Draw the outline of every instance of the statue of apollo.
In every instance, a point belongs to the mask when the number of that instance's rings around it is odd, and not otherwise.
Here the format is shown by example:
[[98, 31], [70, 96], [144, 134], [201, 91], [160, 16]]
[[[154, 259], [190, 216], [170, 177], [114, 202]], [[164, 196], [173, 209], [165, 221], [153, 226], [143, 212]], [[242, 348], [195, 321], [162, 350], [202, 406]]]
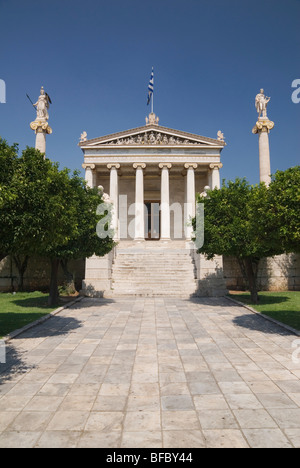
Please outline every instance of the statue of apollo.
[[259, 94], [256, 95], [255, 102], [255, 106], [260, 118], [262, 116], [263, 118], [267, 118], [267, 105], [271, 98], [264, 95], [264, 91], [265, 90], [261, 89]]

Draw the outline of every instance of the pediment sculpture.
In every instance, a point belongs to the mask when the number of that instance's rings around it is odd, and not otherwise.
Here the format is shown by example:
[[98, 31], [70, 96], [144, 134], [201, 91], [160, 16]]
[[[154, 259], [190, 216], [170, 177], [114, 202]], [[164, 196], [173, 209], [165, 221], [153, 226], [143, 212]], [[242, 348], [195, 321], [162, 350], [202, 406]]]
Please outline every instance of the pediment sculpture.
[[136, 135], [132, 135], [128, 137], [120, 138], [115, 139], [104, 143], [106, 145], [170, 145], [174, 146], [179, 145], [202, 145], [201, 143], [193, 140], [181, 138], [171, 135], [156, 131], [148, 131], [150, 132], [141, 133]]

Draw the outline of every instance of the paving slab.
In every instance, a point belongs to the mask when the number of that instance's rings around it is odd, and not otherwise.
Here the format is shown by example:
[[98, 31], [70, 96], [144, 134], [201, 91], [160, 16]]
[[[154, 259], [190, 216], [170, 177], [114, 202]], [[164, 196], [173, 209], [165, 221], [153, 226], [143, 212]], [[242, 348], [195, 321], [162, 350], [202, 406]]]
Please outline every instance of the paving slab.
[[269, 447], [300, 448], [300, 363], [292, 359], [297, 338], [292, 332], [225, 298], [128, 297], [108, 299], [86, 298], [11, 339], [6, 346], [6, 364], [0, 364], [0, 447], [53, 448], [57, 447], [76, 448], [88, 447], [111, 448], [232, 448]]

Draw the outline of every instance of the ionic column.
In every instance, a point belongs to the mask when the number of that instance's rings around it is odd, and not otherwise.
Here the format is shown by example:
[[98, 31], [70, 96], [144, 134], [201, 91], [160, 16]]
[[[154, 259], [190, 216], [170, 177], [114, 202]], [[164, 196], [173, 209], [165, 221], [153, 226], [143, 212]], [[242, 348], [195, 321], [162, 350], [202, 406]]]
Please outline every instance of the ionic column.
[[209, 166], [212, 171], [211, 176], [211, 189], [214, 190], [215, 188], [220, 189], [221, 185], [220, 180], [220, 174], [219, 169], [223, 167], [223, 164], [221, 163], [213, 163]]
[[95, 187], [94, 186], [94, 174], [95, 164], [91, 164], [85, 163], [83, 164], [82, 165], [83, 169], [85, 169], [85, 181], [87, 182], [87, 186], [91, 188]]
[[120, 164], [114, 164], [116, 163], [112, 164], [108, 164], [107, 167], [110, 171], [110, 199], [113, 205], [112, 216], [111, 227], [113, 228], [114, 232], [114, 238], [116, 241], [119, 237], [118, 220], [118, 199], [119, 195], [118, 184], [118, 169], [120, 168]]
[[169, 184], [169, 169], [173, 166], [169, 163], [159, 163], [159, 167], [161, 170], [161, 240], [170, 240], [170, 205]]
[[260, 178], [260, 182], [265, 182], [266, 185], [269, 186], [271, 179], [270, 148], [269, 150], [269, 134], [270, 130], [274, 127], [274, 122], [270, 121], [267, 116], [266, 118], [260, 117], [253, 128], [252, 132], [259, 135], [259, 156]]
[[45, 154], [46, 150], [46, 135], [52, 133], [52, 130], [47, 121], [34, 120], [36, 121], [31, 122], [30, 124], [30, 128], [35, 131], [36, 139], [35, 145], [35, 149], [39, 150], [40, 152]]
[[143, 241], [145, 240], [145, 225], [144, 202], [144, 175], [142, 170], [146, 168], [146, 164], [142, 163], [134, 163], [132, 168], [136, 169], [135, 197], [135, 236], [134, 240]]
[[187, 224], [185, 232], [186, 232], [186, 239], [191, 240], [192, 236], [193, 228], [190, 224], [191, 224], [191, 219], [195, 217], [195, 206], [196, 202], [195, 185], [195, 169], [199, 166], [195, 163], [187, 163], [183, 166], [187, 169], [186, 184], [186, 222]]

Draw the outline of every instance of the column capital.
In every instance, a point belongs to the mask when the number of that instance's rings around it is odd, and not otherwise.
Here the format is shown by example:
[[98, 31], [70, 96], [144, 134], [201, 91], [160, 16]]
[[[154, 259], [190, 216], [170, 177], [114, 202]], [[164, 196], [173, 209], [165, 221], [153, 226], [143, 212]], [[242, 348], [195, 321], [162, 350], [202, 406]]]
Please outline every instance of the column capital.
[[197, 169], [198, 165], [197, 163], [185, 163], [184, 166], [185, 169], [194, 168], [192, 169]]
[[269, 133], [273, 128], [275, 124], [267, 118], [260, 118], [256, 123], [252, 130], [252, 132], [253, 134], [262, 133], [264, 132]]
[[171, 169], [172, 165], [171, 163], [159, 163], [159, 168], [161, 169], [166, 168]]
[[88, 168], [92, 170], [94, 170], [96, 166], [94, 165], [96, 164], [88, 163], [83, 163], [82, 166], [83, 169], [87, 169]]
[[212, 163], [209, 165], [210, 169], [214, 170], [217, 169], [221, 169], [223, 166], [223, 164], [221, 163]]
[[109, 163], [111, 164], [107, 164], [107, 167], [109, 170], [113, 168], [118, 169], [120, 169], [120, 164], [118, 163]]
[[30, 128], [35, 131], [36, 135], [38, 133], [45, 133], [50, 134], [52, 133], [52, 129], [49, 125], [47, 121], [36, 120], [30, 123]]
[[146, 164], [144, 163], [134, 163], [133, 166], [134, 169], [138, 169], [139, 168], [144, 169], [146, 168]]

